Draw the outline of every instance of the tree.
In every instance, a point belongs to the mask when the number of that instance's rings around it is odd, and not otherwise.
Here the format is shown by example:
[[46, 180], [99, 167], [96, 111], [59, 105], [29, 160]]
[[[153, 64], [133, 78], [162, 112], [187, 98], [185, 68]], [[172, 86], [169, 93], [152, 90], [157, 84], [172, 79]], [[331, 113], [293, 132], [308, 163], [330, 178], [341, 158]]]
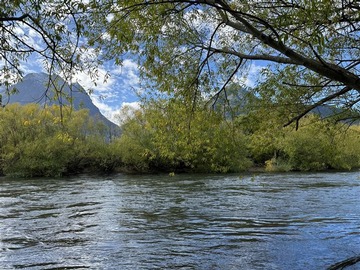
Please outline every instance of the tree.
[[170, 98], [155, 101], [144, 104], [142, 110], [137, 111], [123, 122], [123, 132], [119, 142], [120, 154], [126, 166], [135, 170], [176, 171], [217, 172], [232, 172], [244, 170], [252, 164], [247, 157], [247, 150], [245, 144], [245, 137], [239, 127], [230, 122], [225, 121], [219, 112], [203, 110], [202, 106], [195, 107], [192, 111], [188, 110], [189, 105], [183, 100]]
[[286, 128], [282, 140], [277, 143], [281, 154], [277, 157], [280, 162], [286, 163], [288, 168], [292, 170], [299, 170], [303, 171], [310, 170], [322, 170], [326, 169], [349, 170], [359, 167], [360, 156], [359, 153], [360, 149], [359, 144], [359, 126], [350, 126], [339, 123], [335, 124], [331, 121], [325, 120], [319, 121], [319, 117], [315, 115], [309, 115], [303, 119], [298, 132], [290, 128]]
[[299, 130], [295, 130], [293, 126], [282, 127], [283, 114], [277, 110], [273, 110], [269, 112], [262, 108], [245, 115], [239, 116], [236, 120], [246, 134], [250, 157], [254, 160], [255, 164], [261, 165], [265, 165], [265, 169], [271, 171], [311, 171], [332, 169], [341, 170], [351, 170], [360, 166], [359, 125], [353, 125], [350, 126], [346, 123], [338, 123], [333, 121], [333, 119], [321, 119], [319, 115], [313, 114], [308, 115], [302, 118], [299, 126]]
[[[52, 0], [47, 1], [29, 0], [5, 0], [0, 3], [0, 36], [1, 40], [0, 47], [0, 71], [1, 75], [0, 86], [5, 86], [8, 90], [9, 86], [20, 79], [24, 73], [23, 65], [28, 61], [34, 61], [40, 65], [51, 75], [60, 75], [65, 79], [69, 79], [75, 72], [80, 71], [88, 72], [92, 76], [96, 75], [96, 67], [98, 63], [96, 55], [97, 51], [89, 51], [84, 35], [91, 24], [90, 14], [96, 9], [100, 12], [100, 8], [93, 0], [86, 4], [78, 0], [68, 0], [64, 1]], [[56, 83], [52, 82], [53, 77], [49, 76], [49, 86], [56, 86]]]
[[[304, 94], [298, 100], [304, 105], [302, 112], [294, 115], [288, 122], [297, 121], [308, 112], [319, 105], [335, 102], [349, 108], [355, 108], [359, 100], [360, 83], [359, 74], [360, 55], [359, 38], [360, 21], [359, 14], [360, 6], [357, 0], [324, 1], [303, 0], [249, 1], [209, 0], [121, 0], [83, 1], [75, 0], [25, 1], [4, 1], [0, 15], [2, 42], [0, 49], [4, 62], [3, 71], [10, 75], [13, 70], [21, 73], [19, 69], [20, 61], [26, 59], [31, 52], [38, 52], [49, 64], [49, 70], [66, 71], [83, 68], [88, 69], [88, 61], [95, 58], [81, 56], [82, 48], [89, 46], [96, 49], [104, 57], [115, 60], [119, 65], [125, 57], [136, 57], [141, 67], [140, 73], [144, 80], [144, 88], [192, 96], [194, 101], [202, 94], [215, 101], [221, 93], [225, 93], [230, 83], [241, 79], [254, 61], [269, 64], [265, 78], [276, 76], [284, 84]], [[44, 48], [32, 47], [24, 35], [19, 33], [19, 27], [36, 32], [43, 41]], [[284, 89], [275, 89], [280, 92]]]
[[80, 172], [85, 168], [90, 170], [95, 168], [99, 171], [112, 171], [118, 164], [119, 159], [115, 152], [114, 145], [107, 143], [107, 139], [104, 133], [104, 128], [88, 115], [88, 110], [72, 111], [70, 107], [64, 106], [61, 114], [58, 105], [50, 106], [43, 108], [36, 104], [30, 104], [22, 106], [15, 103], [0, 109], [0, 171], [7, 175], [36, 176], [56, 176], [73, 173]]
[[[267, 69], [268, 76], [272, 77], [275, 73], [283, 84], [293, 87], [295, 92], [301, 89], [305, 98], [298, 100], [305, 105], [303, 111], [292, 117], [289, 122], [296, 121], [317, 106], [336, 100], [337, 104], [343, 104], [350, 109], [359, 102], [360, 81], [359, 74], [360, 54], [359, 39], [360, 21], [359, 14], [360, 6], [358, 1], [347, 0], [337, 1], [288, 1], [284, 0], [272, 1], [185, 0], [161, 1], [130, 0], [121, 2], [114, 7], [118, 11], [114, 16], [109, 29], [112, 41], [109, 50], [114, 57], [130, 50], [134, 53], [139, 53], [139, 61], [142, 74], [149, 82], [146, 86], [167, 91], [187, 91], [192, 88], [196, 92], [204, 93], [216, 99], [219, 94], [225, 91], [230, 82], [239, 80], [250, 61], [265, 61], [270, 64]], [[295, 83], [288, 79], [297, 76]], [[118, 46], [113, 46], [116, 39]]]

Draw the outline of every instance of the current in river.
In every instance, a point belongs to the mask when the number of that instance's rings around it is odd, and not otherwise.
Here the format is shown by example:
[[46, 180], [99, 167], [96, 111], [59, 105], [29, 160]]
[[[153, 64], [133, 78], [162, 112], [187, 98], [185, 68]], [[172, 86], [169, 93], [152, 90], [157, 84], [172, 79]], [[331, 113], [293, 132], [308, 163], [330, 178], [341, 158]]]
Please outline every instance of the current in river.
[[[91, 176], [87, 175], [58, 179], [18, 179], [0, 178], [0, 269], [198, 269], [325, 269], [336, 262], [360, 254], [360, 172], [333, 172], [329, 173], [242, 174], [220, 175], [199, 175], [187, 174], [171, 176], [167, 175], [129, 175]], [[358, 269], [355, 265], [345, 269]]]

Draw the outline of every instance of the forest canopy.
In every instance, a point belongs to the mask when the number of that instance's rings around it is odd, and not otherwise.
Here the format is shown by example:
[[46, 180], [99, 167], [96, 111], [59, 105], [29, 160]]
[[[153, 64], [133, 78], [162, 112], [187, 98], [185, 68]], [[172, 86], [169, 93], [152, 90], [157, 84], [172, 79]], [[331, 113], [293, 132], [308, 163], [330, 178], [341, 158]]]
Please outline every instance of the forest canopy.
[[[91, 1], [67, 0], [33, 1], [17, 0], [13, 1], [2, 1], [0, 16], [0, 34], [3, 41], [0, 46], [2, 76], [1, 83], [6, 86], [15, 78], [22, 75], [21, 63], [34, 54], [38, 54], [49, 72], [70, 76], [80, 70], [85, 70], [94, 77], [99, 63], [104, 60], [113, 60], [120, 65], [124, 59], [130, 57], [139, 63], [143, 89], [192, 96], [195, 103], [197, 96], [202, 95], [213, 101], [226, 92], [229, 84], [241, 82], [246, 76], [251, 66], [255, 63], [261, 67], [263, 77], [258, 86], [263, 82], [276, 81], [276, 85], [255, 88], [259, 96], [271, 96], [271, 100], [280, 106], [295, 101], [297, 106], [290, 111], [285, 122], [296, 121], [319, 105], [328, 104], [351, 110], [358, 110], [360, 83], [359, 77], [360, 49], [359, 44], [360, 6], [357, 0], [325, 1], [282, 1], [176, 0], [165, 1], [157, 0], [111, 0]], [[42, 42], [34, 43], [34, 36]]]

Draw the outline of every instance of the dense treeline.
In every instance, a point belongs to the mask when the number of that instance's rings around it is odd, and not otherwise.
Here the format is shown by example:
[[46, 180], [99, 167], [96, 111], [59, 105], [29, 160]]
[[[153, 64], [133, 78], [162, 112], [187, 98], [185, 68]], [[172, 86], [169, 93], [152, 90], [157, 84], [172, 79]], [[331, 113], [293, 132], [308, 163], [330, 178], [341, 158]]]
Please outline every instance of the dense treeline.
[[32, 104], [21, 106], [18, 104], [10, 104], [0, 109], [0, 170], [7, 175], [34, 176], [57, 176], [80, 172], [86, 169], [90, 169], [105, 171], [111, 171], [117, 164], [117, 157], [113, 151], [112, 145], [108, 143], [106, 127], [102, 123], [95, 121], [89, 117], [87, 110], [73, 111], [68, 107], [54, 106], [43, 108], [36, 104]]
[[360, 126], [338, 121], [334, 118], [321, 119], [319, 115], [314, 114], [310, 114], [301, 120], [297, 130], [296, 123], [283, 129], [284, 117], [282, 114], [274, 113], [261, 109], [262, 112], [258, 111], [254, 115], [249, 114], [238, 119], [241, 123], [249, 139], [248, 144], [251, 158], [256, 164], [265, 165], [266, 170], [271, 171], [308, 171], [333, 169], [340, 170], [349, 170], [360, 167]]
[[134, 112], [132, 116], [124, 120], [122, 137], [118, 140], [122, 153], [123, 161], [126, 166], [135, 166], [136, 169], [143, 170], [190, 171], [203, 172], [225, 172], [246, 170], [251, 164], [247, 154], [246, 139], [239, 126], [224, 120], [223, 116], [214, 111], [205, 110], [201, 107], [195, 107], [191, 109], [181, 100], [171, 99], [169, 100], [160, 100], [147, 103], [142, 109]]
[[269, 171], [282, 171], [299, 170], [303, 171], [332, 169], [341, 170], [349, 170], [360, 167], [360, 127], [356, 125], [349, 126], [349, 124], [338, 122], [333, 118], [327, 119], [320, 119], [318, 115], [311, 114], [300, 121], [300, 129], [296, 129], [296, 123], [292, 126], [283, 127], [285, 117], [281, 111], [267, 109], [263, 107], [245, 114], [239, 114], [234, 117], [224, 117], [224, 111], [219, 109], [214, 110], [206, 107], [206, 103], [192, 109], [181, 100], [170, 99], [150, 102], [124, 121], [123, 134], [119, 141], [119, 148], [123, 151], [122, 160], [126, 166], [134, 166], [138, 170], [185, 170], [205, 172], [234, 172], [246, 170], [252, 167], [262, 167]]
[[230, 120], [219, 111], [210, 109], [203, 104], [190, 109], [182, 99], [160, 99], [147, 103], [137, 110], [124, 109], [122, 113], [122, 133], [120, 137], [109, 140], [107, 127], [91, 118], [86, 110], [74, 111], [67, 107], [54, 106], [43, 108], [35, 104], [23, 106], [12, 104], [0, 109], [0, 172], [6, 175], [35, 176], [58, 176], [86, 171], [109, 172], [116, 170], [136, 172], [236, 172], [246, 170], [254, 166], [262, 167], [270, 171], [344, 169], [349, 170], [360, 166], [360, 126], [335, 123], [329, 120], [321, 120], [318, 116], [310, 115], [301, 120], [299, 131], [291, 126], [283, 128], [283, 118], [280, 114], [264, 110], [240, 115]]

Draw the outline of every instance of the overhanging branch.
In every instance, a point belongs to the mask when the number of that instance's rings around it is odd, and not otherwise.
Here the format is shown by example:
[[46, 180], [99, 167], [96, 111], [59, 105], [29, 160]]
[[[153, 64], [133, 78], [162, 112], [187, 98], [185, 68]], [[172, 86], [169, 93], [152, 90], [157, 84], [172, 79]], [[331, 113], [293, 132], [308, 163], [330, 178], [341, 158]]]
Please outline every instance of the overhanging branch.
[[0, 17], [0, 22], [13, 21], [22, 21], [31, 15], [27, 14], [23, 14], [23, 15], [16, 17]]
[[236, 56], [242, 59], [253, 60], [258, 60], [267, 61], [285, 64], [291, 64], [298, 65], [302, 64], [298, 62], [289, 58], [282, 57], [278, 56], [266, 55], [257, 55], [245, 54], [237, 52], [237, 51], [226, 48], [220, 48], [222, 49], [216, 48], [203, 46], [199, 46], [203, 49], [204, 49], [218, 53], [228, 54]]
[[346, 86], [341, 90], [337, 92], [322, 99], [310, 106], [301, 113], [289, 120], [284, 126], [285, 127], [289, 125], [294, 122], [296, 122], [296, 130], [298, 127], [298, 121], [308, 113], [319, 106], [324, 104], [329, 101], [342, 95], [343, 95], [352, 90], [352, 88], [348, 86]]
[[[297, 52], [293, 49], [287, 46], [279, 39], [275, 39], [269, 35], [258, 29], [242, 16], [239, 11], [232, 9], [224, 0], [215, 0], [215, 7], [218, 9], [222, 9], [222, 11], [229, 14], [234, 18], [232, 23], [229, 19], [226, 24], [241, 32], [245, 26], [247, 34], [248, 33], [265, 44], [299, 64], [319, 74], [332, 80], [340, 82], [349, 87], [360, 91], [360, 78], [355, 74], [341, 67], [325, 61], [320, 61], [317, 59], [313, 59]], [[209, 1], [204, 0], [202, 1], [198, 1], [209, 5]]]

